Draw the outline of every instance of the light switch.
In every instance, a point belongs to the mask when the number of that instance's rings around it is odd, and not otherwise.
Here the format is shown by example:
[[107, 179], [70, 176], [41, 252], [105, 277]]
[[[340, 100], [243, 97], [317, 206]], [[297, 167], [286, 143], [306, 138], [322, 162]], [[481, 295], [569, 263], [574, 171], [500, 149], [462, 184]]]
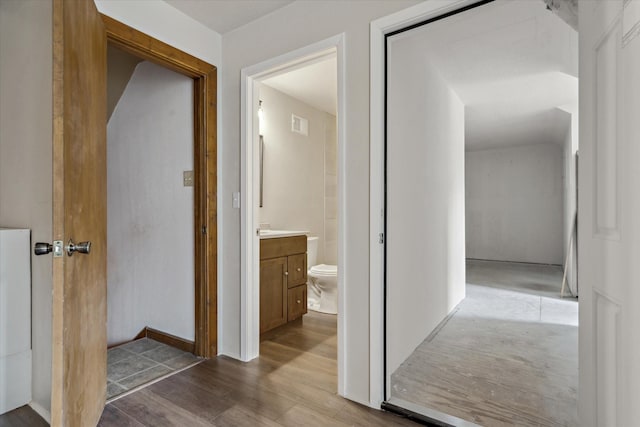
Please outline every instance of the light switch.
[[184, 171], [183, 174], [183, 186], [187, 187], [191, 187], [194, 185], [193, 180], [193, 171]]

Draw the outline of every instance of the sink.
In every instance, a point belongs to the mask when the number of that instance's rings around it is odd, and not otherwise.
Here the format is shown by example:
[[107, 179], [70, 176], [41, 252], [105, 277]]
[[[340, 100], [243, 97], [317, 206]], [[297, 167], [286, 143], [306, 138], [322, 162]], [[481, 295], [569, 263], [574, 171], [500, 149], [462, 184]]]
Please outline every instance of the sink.
[[276, 238], [283, 237], [295, 236], [300, 235], [305, 235], [309, 234], [309, 231], [291, 230], [277, 230], [265, 229], [260, 231], [260, 239]]

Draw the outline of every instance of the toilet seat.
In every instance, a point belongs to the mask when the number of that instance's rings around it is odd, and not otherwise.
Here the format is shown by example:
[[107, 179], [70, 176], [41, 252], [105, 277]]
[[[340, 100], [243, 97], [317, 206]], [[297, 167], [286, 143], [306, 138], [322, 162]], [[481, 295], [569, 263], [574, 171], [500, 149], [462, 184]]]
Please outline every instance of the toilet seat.
[[312, 266], [309, 272], [314, 275], [321, 276], [329, 277], [330, 276], [336, 276], [337, 274], [337, 265], [332, 265], [320, 264], [318, 265]]

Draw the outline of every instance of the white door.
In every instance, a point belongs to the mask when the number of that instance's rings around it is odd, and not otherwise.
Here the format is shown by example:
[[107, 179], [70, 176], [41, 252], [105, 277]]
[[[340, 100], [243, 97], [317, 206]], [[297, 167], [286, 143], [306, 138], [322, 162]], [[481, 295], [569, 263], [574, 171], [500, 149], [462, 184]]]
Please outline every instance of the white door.
[[640, 28], [640, 0], [580, 1], [580, 175], [579, 203], [580, 353], [579, 412], [582, 426], [637, 426], [640, 421], [640, 37], [634, 37]]

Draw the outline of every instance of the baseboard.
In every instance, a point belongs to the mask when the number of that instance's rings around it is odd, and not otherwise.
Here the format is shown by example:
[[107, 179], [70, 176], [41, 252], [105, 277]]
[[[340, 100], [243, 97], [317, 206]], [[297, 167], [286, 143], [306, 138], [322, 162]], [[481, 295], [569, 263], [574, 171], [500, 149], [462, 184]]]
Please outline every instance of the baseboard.
[[32, 409], [48, 423], [51, 424], [51, 416], [50, 411], [47, 410], [42, 406], [34, 401], [32, 401], [27, 405]]
[[190, 353], [195, 353], [195, 343], [191, 341], [157, 330], [147, 327], [137, 335], [135, 339], [143, 338], [145, 337], [165, 344]]
[[473, 258], [466, 258], [466, 261], [473, 261], [490, 262], [503, 263], [520, 264], [529, 265], [546, 266], [563, 267], [563, 264], [543, 263], [530, 262], [520, 261], [498, 260], [489, 259]]

